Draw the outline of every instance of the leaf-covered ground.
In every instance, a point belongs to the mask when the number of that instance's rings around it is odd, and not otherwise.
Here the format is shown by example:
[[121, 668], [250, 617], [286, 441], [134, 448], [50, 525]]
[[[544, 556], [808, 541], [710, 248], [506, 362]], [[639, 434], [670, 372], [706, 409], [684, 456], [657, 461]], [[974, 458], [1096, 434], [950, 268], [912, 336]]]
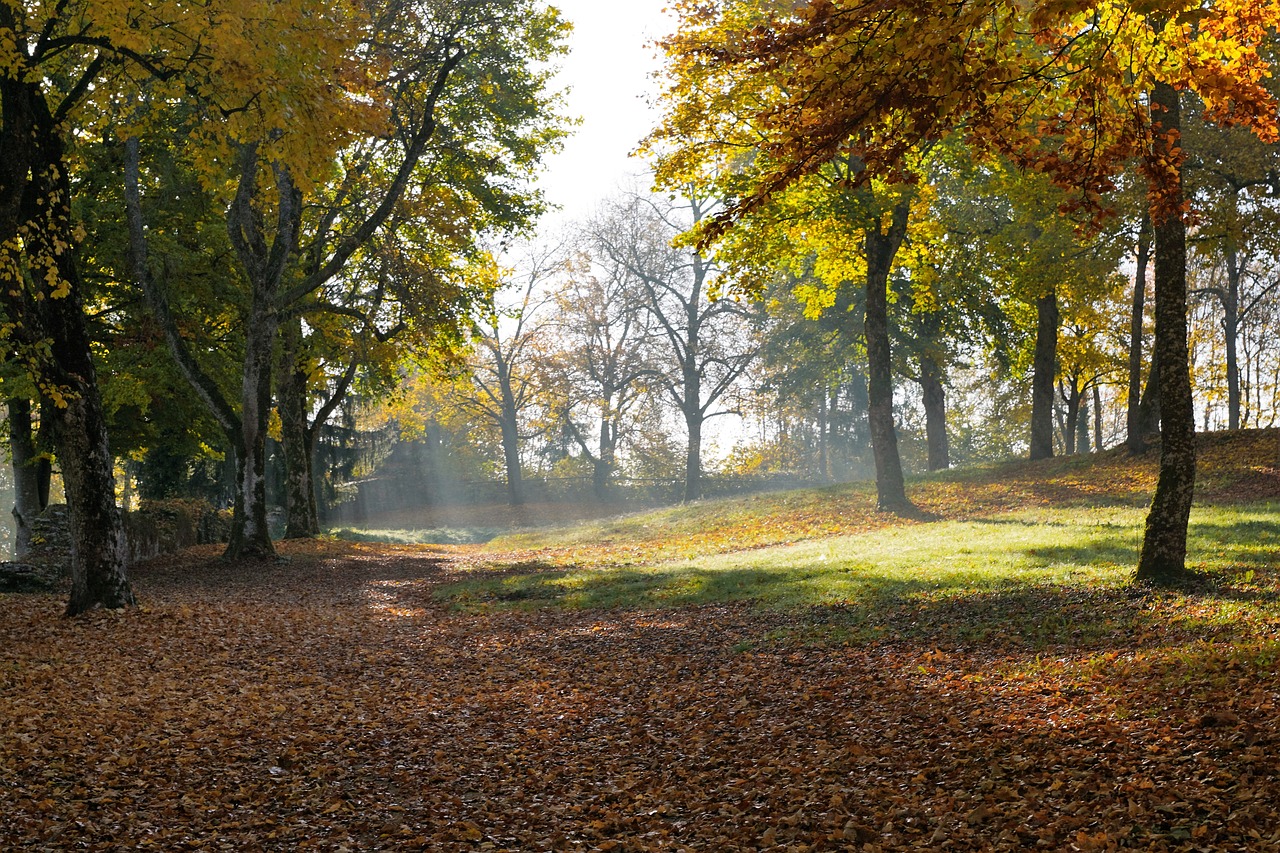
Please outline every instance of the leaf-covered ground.
[[[455, 850], [1280, 850], [1280, 674], [1280, 580], [1272, 570], [1274, 525], [1257, 521], [1276, 505], [1252, 503], [1248, 523], [1214, 533], [1224, 554], [1250, 547], [1248, 569], [1193, 594], [1142, 591], [1094, 578], [914, 592], [876, 601], [876, 633], [845, 630], [867, 617], [859, 600], [770, 608], [748, 601], [633, 607], [521, 607], [521, 600], [460, 608], [456, 591], [498, 562], [510, 576], [514, 557], [470, 548], [438, 549], [327, 542], [287, 545], [288, 562], [266, 567], [223, 565], [209, 549], [150, 563], [135, 572], [142, 608], [64, 620], [57, 596], [0, 596], [0, 849]], [[1108, 503], [1110, 484], [1145, 478], [1117, 457], [1094, 469], [1064, 462], [1043, 487], [989, 474], [941, 483], [962, 493], [956, 516], [980, 517], [980, 489], [1025, 496], [992, 501], [991, 514], [1053, 502]], [[1207, 500], [1274, 499], [1273, 470], [1236, 449], [1206, 466]]]

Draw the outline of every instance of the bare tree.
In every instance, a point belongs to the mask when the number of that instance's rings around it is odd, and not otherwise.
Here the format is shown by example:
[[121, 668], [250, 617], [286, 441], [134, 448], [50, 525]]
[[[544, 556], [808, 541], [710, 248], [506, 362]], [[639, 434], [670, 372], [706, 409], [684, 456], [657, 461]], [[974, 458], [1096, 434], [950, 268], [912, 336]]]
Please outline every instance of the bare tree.
[[565, 427], [591, 465], [593, 493], [600, 499], [609, 498], [620, 446], [631, 425], [630, 414], [646, 392], [646, 382], [659, 376], [646, 343], [653, 336], [653, 319], [637, 277], [623, 264], [592, 253], [591, 235], [610, 231], [611, 225], [603, 216], [585, 228], [587, 245], [570, 264], [566, 281], [555, 293], [560, 354], [556, 359], [563, 401]]
[[546, 310], [553, 298], [548, 286], [551, 277], [563, 269], [562, 248], [531, 249], [521, 263], [519, 271], [511, 274], [506, 286], [516, 297], [504, 307], [499, 307], [475, 323], [473, 330], [473, 352], [470, 361], [473, 395], [460, 403], [493, 424], [500, 434], [509, 501], [514, 507], [524, 503], [526, 497], [523, 482], [521, 459], [522, 444], [542, 433], [541, 425], [530, 414], [538, 407], [545, 384], [541, 375], [548, 335]]
[[664, 199], [633, 194], [612, 203], [590, 232], [594, 249], [600, 258], [626, 272], [635, 282], [654, 327], [650, 342], [663, 366], [653, 381], [679, 410], [687, 430], [684, 499], [689, 502], [702, 496], [702, 449], [704, 425], [708, 419], [724, 412], [718, 407], [757, 354], [758, 346], [748, 332], [758, 316], [751, 306], [732, 299], [713, 299], [717, 271], [712, 260], [693, 250], [673, 248], [672, 239], [719, 209], [719, 203], [695, 195]]

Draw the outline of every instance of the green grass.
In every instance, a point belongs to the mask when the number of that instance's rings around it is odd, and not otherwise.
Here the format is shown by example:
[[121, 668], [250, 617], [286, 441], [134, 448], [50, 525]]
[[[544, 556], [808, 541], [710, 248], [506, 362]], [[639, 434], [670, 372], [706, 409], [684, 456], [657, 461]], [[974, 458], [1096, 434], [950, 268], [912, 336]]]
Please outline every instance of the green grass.
[[458, 527], [423, 529], [380, 529], [344, 527], [330, 530], [327, 535], [340, 540], [359, 542], [369, 542], [404, 545], [413, 544], [442, 544], [447, 545], [478, 544], [490, 541], [502, 531], [494, 528], [472, 527]]
[[[528, 608], [655, 608], [749, 601], [762, 608], [806, 613], [799, 630], [828, 640], [928, 632], [956, 642], [1012, 634], [1008, 639], [1037, 649], [1058, 643], [1100, 643], [1118, 630], [1139, 634], [1152, 615], [1150, 600], [1135, 593], [1130, 585], [1146, 511], [1129, 507], [1062, 507], [1011, 512], [977, 520], [916, 524], [787, 545], [645, 565], [485, 571], [439, 590], [437, 596], [461, 609]], [[1215, 579], [1214, 592], [1200, 596], [1201, 605], [1159, 615], [1162, 622], [1204, 634], [1230, 630], [1233, 622], [1263, 611], [1274, 614], [1278, 579], [1273, 565], [1280, 554], [1280, 505], [1262, 504], [1196, 507], [1189, 539], [1189, 565]], [[590, 540], [607, 527], [593, 524], [537, 538], [531, 533], [519, 539], [527, 547]], [[655, 515], [624, 521], [615, 529], [644, 531]]]

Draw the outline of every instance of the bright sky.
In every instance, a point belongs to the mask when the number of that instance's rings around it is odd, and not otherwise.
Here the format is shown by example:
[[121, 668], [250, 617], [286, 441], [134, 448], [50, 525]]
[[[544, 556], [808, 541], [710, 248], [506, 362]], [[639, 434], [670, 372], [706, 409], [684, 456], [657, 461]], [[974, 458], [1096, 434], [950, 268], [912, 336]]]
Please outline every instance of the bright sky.
[[563, 210], [548, 217], [548, 224], [572, 221], [590, 216], [602, 200], [630, 182], [630, 177], [643, 171], [643, 162], [627, 156], [658, 120], [646, 103], [656, 91], [649, 74], [660, 66], [654, 49], [647, 44], [667, 34], [672, 25], [662, 11], [668, 0], [552, 0], [566, 18], [574, 24], [569, 55], [562, 59], [558, 85], [569, 88], [566, 112], [583, 120], [560, 154], [547, 159], [547, 167], [539, 182], [550, 202]]

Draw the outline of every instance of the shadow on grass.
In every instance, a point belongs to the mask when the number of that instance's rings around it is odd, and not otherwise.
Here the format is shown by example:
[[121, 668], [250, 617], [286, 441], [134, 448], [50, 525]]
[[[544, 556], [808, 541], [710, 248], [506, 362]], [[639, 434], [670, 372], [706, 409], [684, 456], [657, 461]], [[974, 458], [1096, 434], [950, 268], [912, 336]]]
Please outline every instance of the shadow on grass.
[[[598, 569], [571, 569], [525, 566], [438, 587], [435, 600], [465, 610], [564, 608], [587, 609], [688, 607], [726, 602], [754, 602], [764, 609], [790, 612], [782, 632], [821, 643], [899, 638], [942, 644], [997, 646], [1035, 652], [1061, 646], [1102, 649], [1131, 646], [1148, 635], [1186, 634], [1189, 639], [1206, 639], [1232, 633], [1234, 611], [1245, 605], [1265, 610], [1274, 618], [1280, 599], [1269, 578], [1255, 586], [1246, 571], [1270, 569], [1277, 555], [1274, 548], [1253, 548], [1254, 542], [1280, 541], [1280, 521], [1245, 517], [1238, 523], [1199, 522], [1191, 528], [1192, 557], [1209, 565], [1208, 583], [1191, 590], [1162, 592], [1131, 585], [1140, 537], [1133, 527], [1108, 522], [1080, 526], [1079, 536], [1040, 545], [1019, 537], [994, 541], [977, 556], [934, 557], [934, 565], [914, 567], [909, 561], [890, 566], [848, 555], [828, 563], [824, 556], [797, 558], [784, 552], [759, 566], [704, 567], [690, 564]], [[1036, 520], [1008, 518], [977, 521], [981, 525], [1040, 527]]]

